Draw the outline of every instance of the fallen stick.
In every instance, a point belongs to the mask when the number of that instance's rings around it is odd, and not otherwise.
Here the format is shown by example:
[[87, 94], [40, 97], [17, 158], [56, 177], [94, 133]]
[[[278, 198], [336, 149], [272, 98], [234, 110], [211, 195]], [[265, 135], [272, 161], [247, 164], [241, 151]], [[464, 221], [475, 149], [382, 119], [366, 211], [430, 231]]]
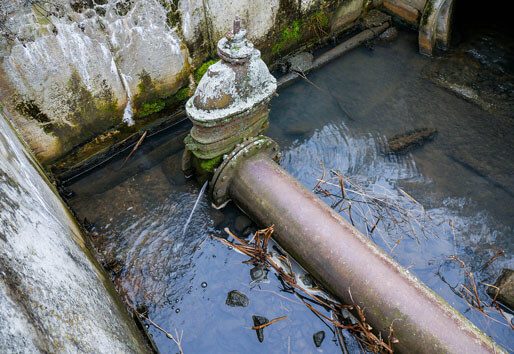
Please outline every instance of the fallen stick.
[[145, 138], [147, 134], [147, 131], [144, 131], [144, 132], [135, 145], [129, 154], [125, 159], [121, 167], [121, 169], [136, 151], [140, 146]]
[[272, 324], [285, 319], [288, 317], [286, 316], [283, 316], [276, 318], [264, 324], [255, 326], [252, 327], [252, 330], [259, 330], [267, 327]]

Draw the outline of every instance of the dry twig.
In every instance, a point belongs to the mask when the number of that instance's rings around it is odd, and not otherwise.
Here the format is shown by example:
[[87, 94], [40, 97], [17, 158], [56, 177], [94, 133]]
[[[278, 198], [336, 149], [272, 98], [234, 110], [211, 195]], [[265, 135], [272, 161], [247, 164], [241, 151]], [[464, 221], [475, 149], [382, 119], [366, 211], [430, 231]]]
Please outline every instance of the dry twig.
[[283, 320], [287, 318], [287, 316], [281, 316], [261, 325], [254, 326], [253, 325], [252, 330], [257, 330], [265, 328], [272, 324], [273, 324], [279, 321]]

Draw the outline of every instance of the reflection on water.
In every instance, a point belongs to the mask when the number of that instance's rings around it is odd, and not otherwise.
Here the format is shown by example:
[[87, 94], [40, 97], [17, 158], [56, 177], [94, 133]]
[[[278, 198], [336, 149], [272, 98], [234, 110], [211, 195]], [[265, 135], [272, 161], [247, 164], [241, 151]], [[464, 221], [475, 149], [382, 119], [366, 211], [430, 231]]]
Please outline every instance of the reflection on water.
[[[389, 46], [355, 50], [308, 77], [314, 84], [298, 82], [281, 91], [272, 103], [270, 134], [284, 150], [281, 164], [308, 188], [313, 188], [323, 169], [340, 171], [369, 194], [387, 198], [417, 217], [418, 222], [413, 229], [380, 223], [370, 237], [488, 334], [507, 348], [514, 348], [514, 338], [504, 319], [492, 313], [492, 320], [470, 308], [458, 294], [458, 284], [465, 281], [464, 271], [457, 262], [448, 261], [449, 256], [456, 255], [471, 268], [477, 280], [492, 283], [503, 267], [513, 267], [514, 191], [514, 128], [512, 120], [481, 109], [433, 83], [422, 74], [433, 62], [416, 54], [416, 35], [402, 32], [398, 41]], [[148, 140], [128, 163], [121, 168], [122, 161], [115, 161], [70, 186], [77, 194], [70, 202], [80, 219], [86, 218], [103, 262], [123, 294], [133, 304], [146, 306], [152, 319], [169, 330], [184, 330], [183, 345], [186, 352], [224, 353], [229, 352], [316, 352], [311, 335], [325, 329], [327, 336], [319, 351], [340, 353], [330, 330], [292, 295], [280, 292], [280, 282], [270, 273], [269, 283], [250, 288], [250, 266], [241, 263], [245, 258], [212, 239], [208, 235], [223, 235], [226, 225], [240, 234], [249, 234], [254, 228], [240, 212], [231, 206], [221, 211], [213, 210], [206, 198], [198, 198], [200, 187], [183, 179], [179, 170], [181, 137], [164, 135]], [[434, 128], [439, 132], [434, 141], [406, 155], [392, 156], [384, 153], [388, 137], [417, 128]], [[265, 342], [259, 343], [252, 327], [252, 315], [262, 315], [270, 319], [286, 315], [287, 319], [265, 329]], [[250, 297], [250, 306], [243, 308], [225, 306], [226, 294], [232, 290], [239, 290]], [[162, 353], [175, 353], [174, 343], [154, 329], [149, 329]], [[506, 253], [487, 267], [482, 267], [500, 248]], [[185, 234], [184, 228], [197, 199], [199, 203]], [[363, 233], [368, 232], [358, 220], [354, 220]], [[407, 237], [424, 231], [423, 237]], [[480, 286], [481, 296], [487, 297]]]

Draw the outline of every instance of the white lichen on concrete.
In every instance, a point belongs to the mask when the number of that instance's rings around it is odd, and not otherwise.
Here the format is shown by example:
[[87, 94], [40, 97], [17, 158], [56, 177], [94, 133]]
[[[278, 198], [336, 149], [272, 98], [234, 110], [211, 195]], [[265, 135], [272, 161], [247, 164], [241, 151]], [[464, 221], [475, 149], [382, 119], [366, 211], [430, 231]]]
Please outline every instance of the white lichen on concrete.
[[135, 326], [106, 287], [107, 278], [93, 262], [85, 247], [81, 233], [62, 203], [38, 172], [15, 135], [0, 113], [0, 338], [0, 353], [20, 352], [61, 352], [130, 353], [143, 352], [147, 349]]
[[274, 25], [279, 8], [280, 0], [206, 0], [207, 16], [212, 23], [212, 36], [215, 41], [222, 37], [231, 29], [232, 21], [235, 17], [239, 17], [245, 21], [245, 25], [248, 30], [249, 38], [253, 41], [257, 41], [262, 39], [267, 35]]
[[269, 100], [272, 94], [276, 91], [277, 85], [276, 79], [272, 76], [267, 67], [260, 57], [260, 53], [246, 37], [247, 33], [246, 29], [241, 28], [242, 22], [238, 17], [234, 22], [232, 31], [228, 33], [226, 37], [221, 38], [217, 45], [217, 51], [222, 60], [211, 66], [200, 82], [195, 93], [186, 104], [186, 111], [194, 123], [198, 123], [230, 118], [238, 114], [248, 111], [259, 104]]

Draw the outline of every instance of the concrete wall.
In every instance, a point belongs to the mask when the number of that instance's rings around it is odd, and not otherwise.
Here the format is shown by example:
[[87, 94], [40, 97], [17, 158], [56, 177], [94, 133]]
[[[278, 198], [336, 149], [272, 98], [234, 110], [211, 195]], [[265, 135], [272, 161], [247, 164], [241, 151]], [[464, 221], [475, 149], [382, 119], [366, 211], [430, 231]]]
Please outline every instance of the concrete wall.
[[[190, 75], [214, 54], [215, 43], [231, 28], [233, 18], [237, 15], [246, 20], [250, 38], [263, 53], [263, 58], [269, 63], [304, 44], [326, 38], [347, 27], [369, 8], [380, 1], [349, 0], [52, 0], [0, 0], [0, 101], [11, 114], [14, 123], [39, 160], [46, 164], [52, 163], [86, 141], [100, 146], [108, 138], [120, 139], [151, 121], [153, 114], [183, 101], [193, 91], [187, 88], [191, 81]], [[80, 160], [95, 152], [93, 147], [76, 159]], [[135, 122], [134, 127], [127, 127], [127, 123]]]
[[22, 145], [0, 112], [0, 349], [0, 353], [59, 352], [120, 353], [136, 353], [148, 351], [141, 335], [118, 300], [106, 276], [95, 263], [85, 246], [81, 233], [61, 201], [40, 174]]
[[412, 26], [417, 28], [419, 24], [427, 0], [383, 0], [383, 4], [384, 8], [392, 14], [398, 17], [408, 24]]

